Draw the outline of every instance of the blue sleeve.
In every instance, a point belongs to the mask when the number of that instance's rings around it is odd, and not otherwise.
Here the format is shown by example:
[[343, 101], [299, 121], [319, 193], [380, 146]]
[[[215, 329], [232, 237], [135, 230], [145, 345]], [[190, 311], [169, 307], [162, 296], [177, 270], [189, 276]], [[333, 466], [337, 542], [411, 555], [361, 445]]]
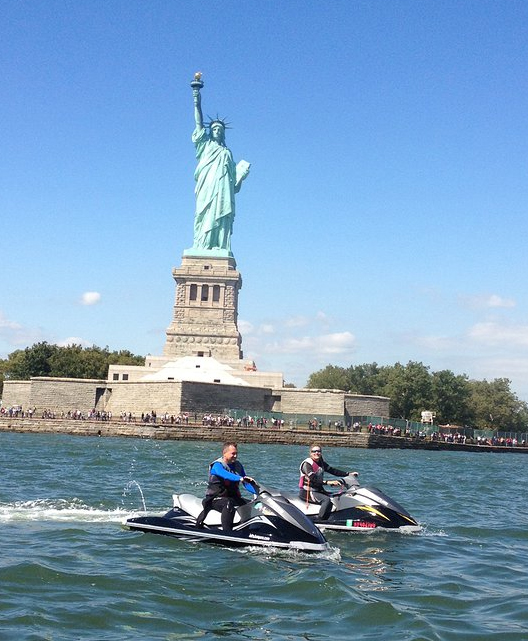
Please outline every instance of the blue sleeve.
[[255, 489], [251, 483], [243, 483], [245, 489], [250, 492], [256, 495], [257, 493], [256, 489]]
[[210, 473], [214, 475], [228, 480], [237, 482], [241, 480], [241, 477], [237, 474], [227, 471], [219, 462], [215, 462], [212, 467]]
[[[251, 493], [256, 495], [257, 493], [256, 489], [254, 487], [251, 483], [245, 483], [244, 481], [243, 485], [246, 490]], [[241, 469], [241, 473], [245, 478], [246, 474], [244, 467], [240, 463]]]

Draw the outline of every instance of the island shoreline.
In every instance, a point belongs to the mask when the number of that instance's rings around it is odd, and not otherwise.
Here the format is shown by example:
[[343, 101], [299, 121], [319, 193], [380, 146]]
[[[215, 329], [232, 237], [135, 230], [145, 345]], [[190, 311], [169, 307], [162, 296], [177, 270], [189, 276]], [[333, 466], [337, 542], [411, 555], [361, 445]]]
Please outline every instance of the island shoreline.
[[0, 432], [4, 433], [8, 432], [42, 434], [63, 434], [83, 436], [137, 438], [161, 440], [208, 441], [293, 445], [307, 445], [315, 441], [326, 447], [341, 447], [371, 449], [410, 449], [436, 451], [457, 451], [499, 453], [528, 453], [528, 447], [518, 446], [514, 447], [455, 443], [413, 437], [372, 434], [361, 432], [347, 432], [300, 428], [283, 427], [279, 428], [271, 427], [262, 428], [241, 426], [211, 426], [194, 423], [186, 424], [146, 423], [139, 422], [133, 423], [113, 419], [108, 421], [58, 418], [54, 419], [3, 417], [0, 420]]

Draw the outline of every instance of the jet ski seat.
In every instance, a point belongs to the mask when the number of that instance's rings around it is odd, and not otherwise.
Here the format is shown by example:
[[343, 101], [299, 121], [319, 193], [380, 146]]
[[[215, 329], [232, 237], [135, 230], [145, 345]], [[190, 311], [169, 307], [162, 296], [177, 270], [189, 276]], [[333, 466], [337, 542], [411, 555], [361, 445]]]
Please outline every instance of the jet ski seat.
[[195, 518], [199, 515], [202, 510], [202, 500], [195, 496], [190, 494], [173, 494], [173, 506], [182, 509]]
[[[190, 494], [173, 494], [173, 507], [181, 509], [196, 519], [203, 509], [202, 503], [202, 499]], [[221, 526], [221, 512], [212, 509], [207, 515], [204, 523], [209, 526]], [[243, 506], [236, 510], [234, 521], [235, 524], [241, 521], [239, 510], [243, 510], [247, 506]], [[249, 514], [242, 519], [244, 520], [249, 516]], [[251, 510], [250, 506], [247, 507]]]

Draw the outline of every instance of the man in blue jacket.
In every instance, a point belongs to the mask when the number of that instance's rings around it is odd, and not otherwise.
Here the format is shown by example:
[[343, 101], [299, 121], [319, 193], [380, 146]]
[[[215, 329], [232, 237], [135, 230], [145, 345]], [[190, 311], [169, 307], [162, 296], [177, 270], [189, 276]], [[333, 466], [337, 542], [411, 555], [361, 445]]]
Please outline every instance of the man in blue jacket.
[[196, 521], [196, 527], [201, 528], [209, 511], [213, 509], [221, 512], [221, 522], [223, 530], [232, 530], [236, 507], [247, 503], [241, 496], [239, 485], [241, 481], [249, 492], [256, 494], [257, 492], [253, 485], [254, 479], [246, 475], [243, 465], [237, 460], [238, 452], [236, 442], [226, 442], [223, 446], [222, 456], [210, 464], [208, 486], [204, 500], [202, 501], [203, 509]]

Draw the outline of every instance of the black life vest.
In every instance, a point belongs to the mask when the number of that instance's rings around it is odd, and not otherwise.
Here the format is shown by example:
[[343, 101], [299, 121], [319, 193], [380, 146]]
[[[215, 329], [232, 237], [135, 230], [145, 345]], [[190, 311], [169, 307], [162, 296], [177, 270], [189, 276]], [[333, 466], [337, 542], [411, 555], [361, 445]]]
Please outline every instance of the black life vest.
[[215, 463], [220, 463], [227, 472], [238, 474], [243, 477], [243, 469], [242, 465], [239, 461], [235, 461], [231, 468], [221, 457], [211, 463], [209, 467], [209, 472], [208, 487], [206, 493], [206, 498], [229, 497], [233, 497], [240, 498], [241, 496], [239, 485], [239, 481], [233, 481], [211, 474], [211, 469]]

